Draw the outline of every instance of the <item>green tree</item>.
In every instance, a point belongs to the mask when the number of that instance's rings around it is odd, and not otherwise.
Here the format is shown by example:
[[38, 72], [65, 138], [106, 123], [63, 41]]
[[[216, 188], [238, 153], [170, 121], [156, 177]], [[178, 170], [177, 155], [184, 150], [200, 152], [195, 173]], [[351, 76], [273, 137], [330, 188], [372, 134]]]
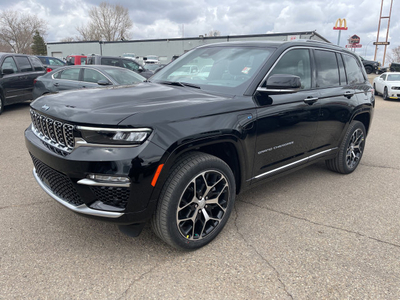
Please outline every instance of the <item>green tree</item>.
[[32, 53], [32, 54], [37, 55], [47, 55], [47, 50], [46, 45], [43, 38], [38, 31], [36, 31], [34, 36], [33, 37], [33, 43], [31, 47]]

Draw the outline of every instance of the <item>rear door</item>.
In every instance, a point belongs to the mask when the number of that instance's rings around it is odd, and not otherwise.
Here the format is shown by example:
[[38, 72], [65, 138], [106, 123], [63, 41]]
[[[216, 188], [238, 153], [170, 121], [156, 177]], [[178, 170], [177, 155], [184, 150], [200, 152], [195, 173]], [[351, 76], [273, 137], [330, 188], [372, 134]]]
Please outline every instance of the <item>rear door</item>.
[[254, 164], [254, 175], [253, 179], [259, 180], [287, 170], [293, 167], [306, 163], [309, 152], [317, 130], [317, 122], [319, 111], [319, 107], [314, 104], [318, 101], [318, 91], [314, 89], [313, 78], [312, 58], [310, 50], [306, 48], [292, 49], [283, 54], [273, 67], [268, 77], [274, 74], [289, 74], [299, 76], [302, 82], [302, 86], [299, 92], [288, 94], [262, 94], [257, 96], [257, 101], [259, 105], [257, 112], [257, 137]]
[[314, 49], [317, 74], [317, 85], [319, 92], [319, 100], [317, 104], [321, 108], [318, 120], [318, 131], [313, 145], [313, 149], [318, 149], [318, 151], [333, 151], [338, 147], [342, 138], [345, 129], [352, 117], [352, 113], [357, 105], [360, 103], [358, 98], [363, 97], [366, 92], [356, 86], [360, 85], [365, 88], [364, 82], [365, 80], [361, 71], [361, 65], [358, 64], [354, 56], [343, 53], [327, 50]]
[[74, 89], [82, 88], [82, 83], [80, 80], [80, 75], [82, 68], [78, 67], [73, 67], [75, 68], [71, 68], [63, 70], [59, 72], [54, 75], [54, 81], [53, 85], [55, 91], [60, 91]]
[[5, 100], [5, 104], [9, 104], [18, 102], [23, 101], [20, 93], [21, 87], [21, 83], [19, 79], [20, 74], [16, 63], [12, 55], [5, 57], [1, 65], [1, 72], [6, 69], [9, 70], [13, 70], [13, 74], [4, 74], [1, 79], [1, 88], [2, 88]]

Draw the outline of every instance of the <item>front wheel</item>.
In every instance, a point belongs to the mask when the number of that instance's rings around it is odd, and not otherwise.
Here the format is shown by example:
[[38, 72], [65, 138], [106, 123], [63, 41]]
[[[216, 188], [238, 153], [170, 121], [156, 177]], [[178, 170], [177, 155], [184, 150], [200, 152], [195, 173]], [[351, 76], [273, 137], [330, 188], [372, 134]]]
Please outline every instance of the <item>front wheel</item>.
[[354, 171], [357, 167], [362, 157], [365, 145], [365, 141], [366, 133], [365, 126], [361, 122], [357, 121], [353, 121], [350, 125], [340, 146], [338, 154], [335, 158], [330, 160], [326, 160], [326, 164], [329, 169], [336, 172], [344, 174], [348, 174]]
[[365, 66], [365, 69], [367, 74], [371, 74], [373, 70], [371, 66]]
[[384, 88], [383, 98], [384, 100], [388, 100], [389, 98], [387, 87]]
[[375, 82], [373, 86], [374, 90], [374, 95], [378, 95], [378, 91], [377, 93]]
[[187, 250], [195, 250], [211, 242], [220, 232], [227, 222], [234, 205], [235, 197], [235, 179], [230, 167], [222, 160], [212, 155], [196, 152], [192, 152], [181, 158], [174, 166], [162, 190], [156, 210], [151, 221], [153, 231], [164, 241], [175, 248]]

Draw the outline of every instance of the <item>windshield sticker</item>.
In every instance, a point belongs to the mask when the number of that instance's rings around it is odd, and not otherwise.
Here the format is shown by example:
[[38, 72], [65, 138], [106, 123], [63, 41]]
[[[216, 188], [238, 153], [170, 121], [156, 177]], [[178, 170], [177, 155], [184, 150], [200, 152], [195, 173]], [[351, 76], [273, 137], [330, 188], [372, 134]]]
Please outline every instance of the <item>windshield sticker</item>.
[[294, 141], [290, 141], [292, 142], [288, 142], [284, 144], [279, 145], [263, 150], [258, 152], [259, 155], [265, 153], [265, 152], [269, 152], [284, 147], [294, 144]]
[[248, 74], [251, 69], [252, 68], [246, 67], [244, 67], [244, 68], [241, 72], [245, 74]]

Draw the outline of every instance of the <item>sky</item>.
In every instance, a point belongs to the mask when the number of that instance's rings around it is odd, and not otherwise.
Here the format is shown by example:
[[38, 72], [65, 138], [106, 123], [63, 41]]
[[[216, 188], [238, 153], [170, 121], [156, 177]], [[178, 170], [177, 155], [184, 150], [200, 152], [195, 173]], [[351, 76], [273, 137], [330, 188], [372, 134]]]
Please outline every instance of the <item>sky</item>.
[[[359, 54], [368, 59], [374, 59], [375, 47], [372, 43], [376, 41], [382, 0], [263, 0], [242, 1], [222, 0], [121, 0], [117, 1], [109, 0], [109, 4], [120, 4], [128, 9], [133, 25], [131, 32], [131, 40], [194, 37], [205, 34], [213, 30], [218, 30], [222, 36], [308, 31], [315, 31], [336, 45], [338, 38], [338, 31], [332, 30], [338, 18], [346, 18], [348, 30], [341, 32], [340, 45], [344, 47], [349, 37], [355, 34], [361, 38], [362, 48], [355, 50]], [[0, 0], [0, 11], [9, 10], [16, 10], [22, 13], [36, 14], [40, 18], [47, 22], [47, 33], [45, 37], [45, 42], [58, 42], [63, 38], [79, 36], [76, 27], [86, 25], [89, 19], [88, 12], [91, 7], [100, 5], [101, 1], [91, 0]], [[394, 0], [390, 25], [388, 53], [393, 49], [400, 46], [400, 2]], [[388, 19], [382, 19], [379, 41], [385, 41]], [[390, 0], [384, 0], [382, 16], [389, 16]], [[376, 60], [382, 62], [384, 46], [379, 46]]]

